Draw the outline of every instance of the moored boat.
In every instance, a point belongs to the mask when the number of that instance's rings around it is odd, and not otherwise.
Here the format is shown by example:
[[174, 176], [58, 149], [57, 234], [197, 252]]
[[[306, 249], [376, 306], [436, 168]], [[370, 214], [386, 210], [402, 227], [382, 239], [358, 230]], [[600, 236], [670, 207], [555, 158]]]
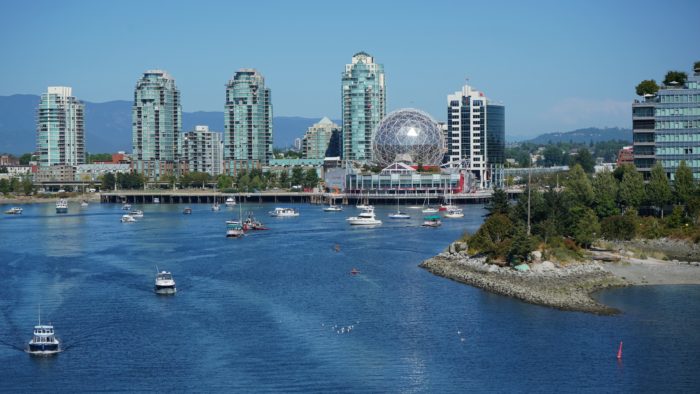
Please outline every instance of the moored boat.
[[126, 210], [127, 211], [131, 210], [132, 207], [131, 204], [125, 203], [122, 206], [122, 210]]
[[215, 202], [212, 206], [212, 208], [211, 206], [212, 211], [218, 211], [220, 210], [220, 206], [218, 202]]
[[424, 217], [424, 221], [422, 225], [422, 226], [427, 227], [437, 227], [441, 226], [441, 222], [440, 217], [439, 215], [430, 215], [432, 216], [428, 216]]
[[135, 218], [143, 218], [144, 215], [142, 210], [133, 210], [129, 212], [128, 215]]
[[323, 211], [328, 212], [338, 212], [343, 210], [343, 208], [342, 207], [337, 205], [332, 204], [328, 206], [323, 208]]
[[271, 211], [268, 212], [270, 216], [277, 217], [295, 217], [299, 216], [299, 212], [295, 209], [291, 208], [282, 208], [278, 207]]
[[445, 219], [446, 218], [460, 218], [464, 217], [463, 209], [459, 208], [453, 208], [449, 210], [444, 214]]
[[124, 214], [121, 218], [121, 222], [124, 223], [129, 223], [136, 222], [136, 219], [132, 216], [128, 214]]
[[175, 281], [171, 273], [167, 271], [158, 272], [155, 280], [155, 284], [154, 291], [158, 294], [163, 294], [167, 295], [176, 293], [176, 286]]
[[160, 203], [160, 199], [158, 197], [154, 197], [153, 200], [153, 204], [158, 204]]
[[376, 219], [373, 207], [362, 211], [358, 216], [352, 217], [347, 218], [348, 223], [352, 225], [381, 225], [383, 221]]
[[184, 207], [183, 214], [187, 215], [192, 214], [192, 209], [190, 207], [186, 207], [185, 209]]
[[229, 207], [237, 205], [236, 204], [235, 199], [232, 197], [228, 197], [225, 202], [225, 205]]
[[237, 238], [241, 237], [245, 235], [245, 231], [242, 225], [239, 221], [227, 221], [227, 224], [226, 237], [231, 238]]
[[6, 214], [15, 215], [22, 214], [23, 210], [22, 208], [18, 207], [13, 207], [3, 212]]
[[82, 200], [81, 203], [81, 207], [84, 207], [82, 208], [88, 207], [89, 204], [87, 200]]

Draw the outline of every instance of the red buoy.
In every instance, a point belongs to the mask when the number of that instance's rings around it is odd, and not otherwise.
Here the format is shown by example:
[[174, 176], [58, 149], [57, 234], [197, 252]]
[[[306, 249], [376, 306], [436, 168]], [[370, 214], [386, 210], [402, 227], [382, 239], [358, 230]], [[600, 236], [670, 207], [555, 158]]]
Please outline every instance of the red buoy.
[[619, 361], [622, 357], [622, 352], [623, 342], [621, 341], [619, 345], [619, 348], [617, 354], [617, 358]]

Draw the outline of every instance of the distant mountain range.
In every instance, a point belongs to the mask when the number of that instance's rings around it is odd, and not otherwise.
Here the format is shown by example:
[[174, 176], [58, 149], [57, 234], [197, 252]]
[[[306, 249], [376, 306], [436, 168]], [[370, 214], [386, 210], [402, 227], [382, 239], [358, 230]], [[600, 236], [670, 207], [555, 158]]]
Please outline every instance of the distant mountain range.
[[[132, 144], [131, 115], [132, 102], [123, 100], [100, 103], [85, 102], [86, 147], [89, 153], [107, 153], [119, 151], [131, 151]], [[0, 153], [5, 152], [19, 154], [35, 151], [36, 146], [36, 110], [41, 96], [33, 95], [12, 95], [10, 96], [0, 96]], [[295, 138], [301, 138], [308, 127], [318, 122], [321, 118], [289, 117], [273, 117], [273, 146], [281, 148], [292, 146]], [[196, 112], [183, 112], [182, 131], [192, 131], [196, 125], [208, 125], [211, 130], [224, 132], [224, 112], [213, 112], [198, 111]]]
[[622, 140], [632, 142], [632, 129], [627, 129], [614, 127], [612, 128], [585, 128], [567, 132], [558, 132], [543, 134], [529, 140], [523, 141], [538, 144], [545, 144], [563, 142], [588, 143], [591, 141], [596, 142], [615, 140]]

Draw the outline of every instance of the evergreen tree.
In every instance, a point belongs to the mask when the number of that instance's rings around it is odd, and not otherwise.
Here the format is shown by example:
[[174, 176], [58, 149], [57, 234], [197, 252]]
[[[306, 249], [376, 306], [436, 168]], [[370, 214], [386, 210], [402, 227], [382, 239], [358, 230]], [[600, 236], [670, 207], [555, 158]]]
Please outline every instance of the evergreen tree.
[[503, 189], [499, 188], [495, 188], [492, 195], [491, 199], [485, 208], [488, 212], [486, 216], [490, 216], [496, 214], [501, 214], [508, 215], [510, 211], [510, 207], [507, 193]]
[[568, 176], [565, 181], [565, 195], [568, 200], [572, 201], [576, 204], [588, 207], [592, 205], [594, 198], [594, 192], [590, 181], [584, 170], [580, 164], [575, 164], [572, 169], [570, 169]]
[[574, 166], [578, 163], [586, 173], [593, 173], [595, 165], [595, 160], [592, 156], [589, 150], [585, 148], [578, 149], [577, 155], [571, 156], [570, 162], [570, 166]]
[[627, 209], [631, 208], [633, 209], [637, 209], [645, 198], [644, 183], [642, 175], [633, 167], [625, 166], [621, 182], [619, 186], [618, 197], [619, 202]]
[[527, 260], [528, 255], [535, 247], [532, 237], [528, 236], [525, 227], [521, 225], [514, 226], [511, 234], [512, 242], [507, 256], [510, 263], [516, 265]]
[[600, 235], [600, 225], [597, 216], [593, 210], [587, 207], [574, 207], [571, 212], [572, 221], [571, 234], [572, 238], [580, 245], [584, 247], [589, 247]]
[[696, 186], [693, 177], [692, 170], [687, 165], [685, 161], [681, 161], [679, 166], [676, 171], [674, 185], [674, 194], [677, 203], [685, 205], [688, 203], [691, 197], [696, 192]]
[[618, 190], [618, 183], [612, 172], [605, 170], [595, 175], [592, 184], [594, 194], [595, 211], [600, 218], [619, 214], [619, 209], [617, 208], [616, 201]]
[[646, 192], [647, 197], [651, 205], [661, 210], [661, 217], [663, 218], [663, 207], [670, 202], [672, 197], [672, 191], [668, 179], [664, 170], [660, 163], [657, 162], [652, 168], [650, 177]]

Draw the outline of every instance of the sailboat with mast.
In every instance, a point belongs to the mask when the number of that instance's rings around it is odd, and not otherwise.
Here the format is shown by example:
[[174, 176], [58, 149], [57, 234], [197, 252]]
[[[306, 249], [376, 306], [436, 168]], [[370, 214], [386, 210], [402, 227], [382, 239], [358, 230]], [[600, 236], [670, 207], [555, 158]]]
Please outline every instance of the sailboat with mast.
[[400, 209], [399, 201], [399, 197], [397, 195], [397, 209], [395, 213], [391, 213], [387, 216], [392, 219], [410, 219], [411, 216], [406, 213], [402, 212]]

